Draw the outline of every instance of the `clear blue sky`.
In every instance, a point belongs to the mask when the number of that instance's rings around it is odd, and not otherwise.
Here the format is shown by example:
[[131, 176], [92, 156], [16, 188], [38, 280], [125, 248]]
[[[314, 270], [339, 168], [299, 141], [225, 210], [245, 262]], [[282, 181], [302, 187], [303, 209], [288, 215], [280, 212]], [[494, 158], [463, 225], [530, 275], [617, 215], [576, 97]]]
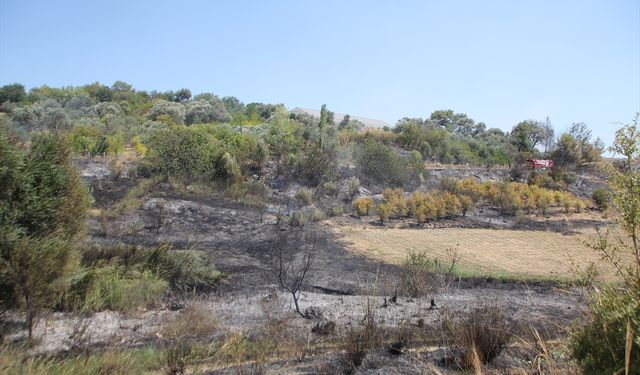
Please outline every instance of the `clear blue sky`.
[[222, 96], [234, 95], [244, 102], [257, 101], [315, 108], [326, 102], [332, 111], [381, 119], [391, 123], [402, 117], [428, 117], [433, 110], [452, 108], [488, 125], [508, 130], [520, 120], [549, 118], [559, 132], [573, 122], [585, 122], [609, 144], [618, 122], [628, 123], [640, 108], [640, 0], [563, 1], [236, 1], [54, 1], [0, 0], [0, 84], [20, 82], [29, 88], [46, 84], [50, 86], [80, 85], [97, 81], [110, 85], [119, 79], [145, 90], [191, 89], [194, 94], [208, 90]]

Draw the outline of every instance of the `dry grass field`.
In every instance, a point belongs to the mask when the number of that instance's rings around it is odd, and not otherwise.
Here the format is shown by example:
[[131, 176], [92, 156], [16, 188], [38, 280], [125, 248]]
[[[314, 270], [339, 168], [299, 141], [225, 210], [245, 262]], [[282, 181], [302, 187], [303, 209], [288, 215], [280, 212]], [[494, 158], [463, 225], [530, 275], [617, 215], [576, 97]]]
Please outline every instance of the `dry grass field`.
[[518, 278], [569, 279], [574, 278], [577, 270], [582, 270], [592, 262], [596, 264], [602, 278], [608, 279], [613, 277], [614, 271], [600, 260], [600, 256], [583, 243], [596, 231], [584, 229], [577, 234], [570, 235], [554, 232], [540, 231], [449, 228], [441, 229], [401, 229], [351, 225], [336, 227], [348, 249], [354, 252], [381, 261], [400, 264], [410, 251], [425, 252], [434, 258], [447, 259], [447, 249], [457, 248], [461, 257], [460, 264], [462, 273], [483, 275], [510, 276]]

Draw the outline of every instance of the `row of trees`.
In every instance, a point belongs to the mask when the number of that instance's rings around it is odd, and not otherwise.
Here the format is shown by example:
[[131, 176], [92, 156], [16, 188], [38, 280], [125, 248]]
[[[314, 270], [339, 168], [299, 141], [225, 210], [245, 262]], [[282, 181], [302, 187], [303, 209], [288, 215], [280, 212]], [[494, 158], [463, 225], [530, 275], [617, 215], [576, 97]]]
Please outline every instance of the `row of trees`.
[[488, 205], [499, 210], [501, 214], [533, 213], [546, 214], [548, 209], [552, 207], [559, 207], [564, 209], [567, 214], [572, 211], [581, 212], [586, 206], [586, 202], [569, 193], [551, 190], [532, 185], [514, 182], [505, 182], [501, 183], [489, 182], [479, 183], [474, 179], [449, 179], [443, 180], [439, 189], [428, 193], [414, 192], [411, 196], [407, 196], [402, 188], [389, 188], [384, 190], [381, 202], [375, 205], [373, 200], [367, 196], [354, 200], [353, 207], [359, 216], [368, 215], [374, 208], [382, 223], [392, 218], [412, 217], [420, 224], [430, 221], [462, 215], [463, 217], [480, 205]]
[[548, 118], [543, 121], [526, 120], [519, 123], [508, 133], [496, 128], [487, 128], [483, 122], [477, 123], [466, 115], [448, 110], [433, 112], [429, 119], [413, 118], [405, 118], [399, 121], [394, 129], [397, 136], [394, 142], [406, 148], [420, 151], [426, 159], [446, 163], [499, 164], [519, 163], [528, 158], [552, 158], [559, 167], [570, 168], [589, 166], [600, 159], [604, 146], [601, 140], [592, 138], [591, 132], [584, 123], [573, 123], [566, 133], [562, 133], [556, 140], [554, 130]]

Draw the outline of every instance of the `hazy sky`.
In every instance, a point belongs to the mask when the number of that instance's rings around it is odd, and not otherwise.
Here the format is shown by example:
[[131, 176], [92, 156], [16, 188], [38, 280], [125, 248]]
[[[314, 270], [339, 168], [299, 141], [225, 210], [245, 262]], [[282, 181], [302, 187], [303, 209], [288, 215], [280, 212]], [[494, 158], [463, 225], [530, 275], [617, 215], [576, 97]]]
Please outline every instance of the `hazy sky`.
[[205, 91], [250, 102], [284, 103], [288, 107], [318, 108], [324, 103], [335, 112], [377, 118], [392, 123], [402, 117], [428, 117], [433, 110], [452, 108], [490, 126], [508, 130], [520, 120], [549, 118], [558, 131], [565, 130], [571, 122], [585, 122], [609, 144], [620, 122], [628, 123], [640, 108], [640, 0], [564, 1], [343, 1], [52, 1], [0, 0], [0, 84], [20, 82], [29, 88], [46, 84], [50, 86], [80, 85], [97, 81], [110, 85], [118, 79], [128, 82], [138, 89], [163, 91], [188, 87], [194, 94]]

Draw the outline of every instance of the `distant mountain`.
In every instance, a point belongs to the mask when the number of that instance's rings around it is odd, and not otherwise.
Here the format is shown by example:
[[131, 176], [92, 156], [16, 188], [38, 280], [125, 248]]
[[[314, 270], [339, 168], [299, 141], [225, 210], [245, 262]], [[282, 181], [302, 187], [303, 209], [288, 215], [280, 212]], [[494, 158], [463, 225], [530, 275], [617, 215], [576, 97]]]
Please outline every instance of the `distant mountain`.
[[[393, 126], [385, 121], [350, 115], [351, 120], [357, 120], [363, 123], [366, 127], [373, 128], [382, 128], [386, 126], [391, 127]], [[289, 111], [295, 113], [305, 113], [320, 119], [320, 110], [303, 108], [296, 107]], [[334, 111], [334, 120], [337, 124], [344, 118], [345, 114], [335, 113]]]

